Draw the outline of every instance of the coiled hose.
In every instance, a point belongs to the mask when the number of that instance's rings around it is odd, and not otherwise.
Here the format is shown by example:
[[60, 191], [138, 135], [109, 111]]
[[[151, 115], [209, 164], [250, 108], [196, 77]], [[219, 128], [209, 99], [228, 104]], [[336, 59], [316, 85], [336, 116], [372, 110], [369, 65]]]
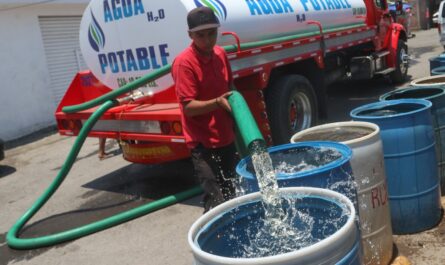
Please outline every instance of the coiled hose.
[[96, 122], [107, 110], [119, 104], [115, 98], [125, 93], [168, 73], [171, 66], [166, 66], [117, 90], [111, 92], [90, 102], [75, 106], [66, 107], [63, 111], [70, 112], [74, 112], [78, 111], [102, 104], [83, 125], [61, 169], [56, 177], [50, 185], [45, 191], [37, 200], [12, 227], [8, 232], [6, 238], [7, 243], [11, 248], [20, 249], [31, 249], [53, 245], [77, 238], [100, 231], [138, 217], [198, 195], [203, 192], [199, 186], [190, 189], [149, 203], [104, 219], [80, 227], [54, 234], [35, 238], [18, 238], [18, 234], [24, 226], [44, 205], [55, 192], [62, 183], [72, 167], [86, 138]]

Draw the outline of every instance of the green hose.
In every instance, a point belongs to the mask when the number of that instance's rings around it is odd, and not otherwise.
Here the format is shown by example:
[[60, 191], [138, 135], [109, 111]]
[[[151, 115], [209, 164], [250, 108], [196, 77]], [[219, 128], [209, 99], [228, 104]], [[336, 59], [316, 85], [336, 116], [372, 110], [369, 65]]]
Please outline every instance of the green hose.
[[[112, 227], [132, 219], [136, 218], [186, 199], [200, 194], [202, 191], [201, 187], [197, 186], [193, 188], [161, 199], [95, 222], [76, 228], [51, 235], [34, 238], [18, 238], [19, 232], [26, 224], [43, 206], [55, 192], [64, 180], [72, 167], [79, 152], [86, 138], [96, 122], [107, 110], [119, 104], [116, 100], [108, 100], [95, 111], [82, 127], [68, 156], [57, 176], [47, 189], [37, 200], [31, 207], [13, 226], [7, 233], [6, 240], [9, 246], [16, 249], [31, 249], [49, 246], [71, 240]], [[252, 142], [259, 141], [265, 142], [244, 99], [239, 92], [233, 91], [229, 99], [236, 124], [241, 125], [239, 130], [243, 143], [247, 148]]]
[[153, 72], [131, 82], [125, 85], [118, 89], [112, 91], [104, 95], [87, 102], [81, 104], [63, 107], [62, 111], [66, 113], [72, 113], [82, 111], [99, 105], [109, 100], [113, 100], [124, 94], [136, 89], [146, 84], [167, 74], [170, 73], [171, 67], [170, 63]]
[[93, 223], [66, 231], [51, 235], [34, 238], [18, 238], [18, 233], [23, 227], [48, 200], [54, 193], [62, 183], [72, 167], [79, 152], [89, 132], [102, 114], [112, 107], [119, 103], [115, 100], [109, 100], [99, 107], [85, 123], [79, 133], [72, 148], [69, 153], [67, 158], [57, 176], [47, 189], [30, 208], [13, 226], [7, 233], [6, 240], [9, 246], [16, 249], [31, 249], [48, 246], [75, 239], [95, 232], [100, 231], [135, 218], [139, 217], [151, 212], [165, 207], [194, 196], [199, 195], [202, 191], [199, 186], [193, 188], [158, 200], [121, 213]]
[[230, 105], [232, 110], [232, 115], [237, 126], [238, 130], [238, 134], [241, 139], [242, 145], [243, 143], [242, 149], [245, 150], [245, 149], [250, 150], [250, 146], [253, 142], [258, 141], [264, 142], [264, 139], [246, 102], [242, 96], [238, 91], [232, 91], [232, 95], [228, 99]]

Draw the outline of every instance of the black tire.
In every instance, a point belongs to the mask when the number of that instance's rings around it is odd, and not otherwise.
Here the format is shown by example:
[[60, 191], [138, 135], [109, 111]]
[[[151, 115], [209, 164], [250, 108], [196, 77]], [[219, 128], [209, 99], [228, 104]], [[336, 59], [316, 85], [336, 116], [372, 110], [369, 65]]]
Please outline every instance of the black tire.
[[315, 92], [310, 82], [305, 77], [297, 75], [286, 75], [276, 80], [268, 90], [266, 98], [266, 102], [270, 126], [274, 145], [289, 143], [292, 136], [299, 131], [306, 129], [316, 124], [318, 115], [318, 109]]
[[403, 64], [402, 59], [403, 56], [408, 54], [408, 48], [406, 44], [403, 40], [399, 40], [398, 43], [397, 51], [396, 56], [396, 67], [395, 71], [392, 72], [390, 76], [391, 80], [393, 83], [398, 84], [405, 82], [407, 78], [408, 68], [408, 66]]

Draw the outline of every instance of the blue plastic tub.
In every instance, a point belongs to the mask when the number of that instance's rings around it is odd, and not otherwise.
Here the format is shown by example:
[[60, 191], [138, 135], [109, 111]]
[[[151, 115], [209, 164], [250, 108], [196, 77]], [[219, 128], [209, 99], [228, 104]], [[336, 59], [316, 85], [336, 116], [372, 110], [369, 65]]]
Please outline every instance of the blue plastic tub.
[[441, 215], [440, 192], [435, 146], [434, 133], [430, 110], [433, 103], [422, 99], [402, 99], [377, 102], [359, 107], [351, 111], [351, 117], [355, 120], [366, 121], [375, 123], [380, 127], [383, 145], [385, 165], [390, 203], [392, 228], [395, 234], [404, 234], [420, 232], [436, 225], [440, 220]]
[[[268, 149], [269, 154], [272, 160], [273, 166], [277, 172], [276, 176], [279, 187], [299, 187], [303, 186], [310, 187], [328, 188], [346, 195], [356, 205], [356, 187], [353, 181], [352, 170], [350, 164], [352, 153], [351, 149], [347, 146], [340, 143], [325, 141], [309, 141], [307, 142], [287, 144], [272, 147]], [[246, 193], [256, 192], [260, 190], [250, 156], [241, 160], [238, 164], [236, 168], [237, 173], [241, 176], [240, 187]], [[285, 163], [295, 168], [295, 170], [287, 170], [284, 172], [279, 168]], [[313, 168], [305, 170], [301, 170], [297, 168], [302, 162]], [[320, 164], [320, 159], [325, 159], [324, 163]]]
[[[192, 226], [188, 234], [188, 242], [192, 249], [195, 259], [195, 264], [206, 265], [239, 265], [256, 264], [279, 265], [283, 264], [304, 265], [334, 264], [343, 265], [363, 265], [360, 244], [359, 233], [356, 223], [356, 212], [350, 200], [343, 195], [326, 189], [301, 187], [294, 187], [280, 189], [283, 210], [287, 216], [284, 220], [297, 234], [290, 236], [286, 242], [291, 243], [291, 248], [281, 240], [287, 236], [273, 236], [273, 232], [269, 234], [260, 192], [252, 193], [226, 202], [216, 207], [198, 219]], [[301, 218], [302, 214], [306, 217]]]

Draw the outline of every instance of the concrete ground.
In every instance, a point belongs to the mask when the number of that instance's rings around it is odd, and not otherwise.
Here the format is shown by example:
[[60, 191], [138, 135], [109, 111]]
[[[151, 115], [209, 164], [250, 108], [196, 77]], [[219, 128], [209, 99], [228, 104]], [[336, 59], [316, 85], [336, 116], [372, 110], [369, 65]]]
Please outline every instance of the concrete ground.
[[[9, 148], [6, 152], [6, 159], [0, 162], [0, 264], [77, 264], [136, 264], [173, 265], [192, 264], [193, 258], [187, 242], [187, 233], [191, 225], [203, 213], [199, 196], [100, 232], [54, 246], [32, 250], [12, 250], [5, 243], [6, 233], [16, 221], [36, 200], [54, 179], [74, 142], [74, 138], [60, 136], [52, 131], [32, 136], [32, 141], [23, 140], [9, 143]], [[59, 189], [43, 208], [31, 220], [21, 233], [21, 237], [32, 237], [46, 235], [72, 228], [133, 208], [142, 204], [185, 189], [195, 185], [191, 164], [186, 160], [168, 164], [155, 166], [138, 165], [124, 161], [115, 141], [108, 141], [107, 148], [113, 155], [103, 161], [97, 158], [98, 139], [87, 139], [73, 168]], [[329, 116], [326, 122], [349, 120], [349, 111], [358, 106], [378, 100], [379, 95], [396, 88], [383, 79], [362, 83], [343, 83], [332, 86], [329, 91]], [[405, 256], [414, 264], [440, 265], [445, 259], [445, 223], [443, 220], [438, 226], [422, 233], [404, 236], [393, 236], [396, 247], [395, 258], [398, 254]], [[408, 41], [413, 61], [409, 72], [411, 80], [429, 75], [428, 58], [435, 56], [442, 52], [442, 48], [439, 44], [436, 29], [415, 32], [417, 36]]]

